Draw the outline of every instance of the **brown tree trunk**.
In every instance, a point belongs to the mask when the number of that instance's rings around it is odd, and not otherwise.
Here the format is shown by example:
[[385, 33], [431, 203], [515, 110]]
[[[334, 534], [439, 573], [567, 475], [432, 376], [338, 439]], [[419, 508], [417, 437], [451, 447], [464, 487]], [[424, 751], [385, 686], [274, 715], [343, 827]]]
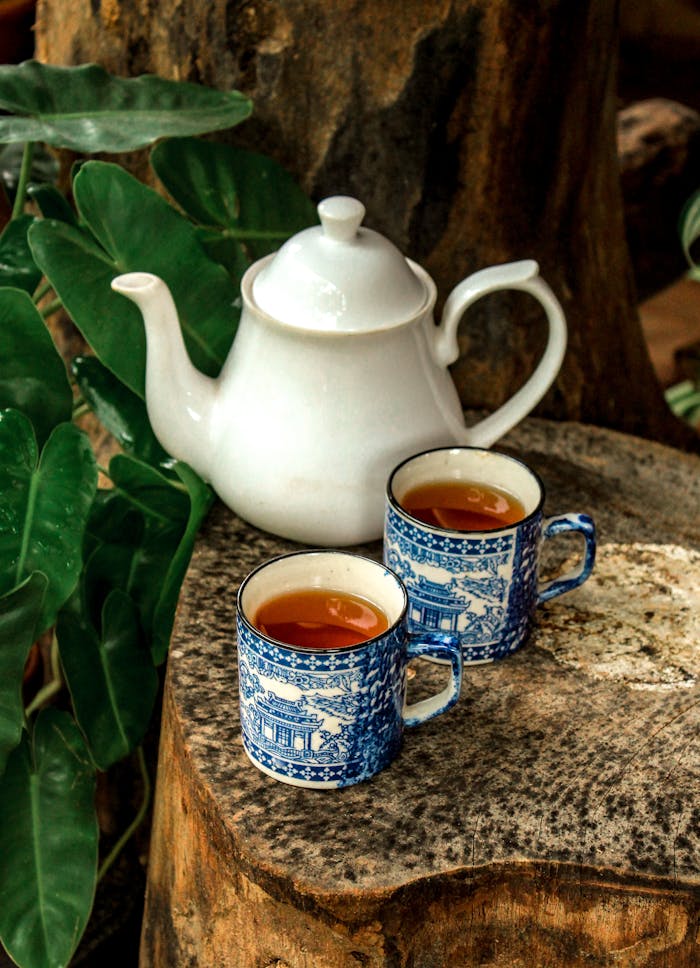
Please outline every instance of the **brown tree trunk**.
[[[435, 276], [442, 298], [465, 275], [489, 264], [534, 257], [564, 305], [570, 329], [569, 350], [559, 378], [539, 410], [542, 415], [605, 425], [677, 443], [688, 443], [691, 434], [666, 408], [642, 338], [626, 245], [615, 139], [617, 4], [605, 0], [541, 0], [524, 6], [514, 0], [416, 0], [388, 2], [349, 0], [215, 0], [206, 4], [176, 0], [38, 0], [37, 55], [54, 64], [96, 60], [119, 75], [153, 72], [223, 88], [236, 87], [254, 99], [255, 117], [228, 137], [271, 154], [293, 171], [315, 199], [331, 193], [354, 193], [367, 204], [367, 224], [384, 232]], [[498, 293], [479, 302], [465, 317], [461, 327], [462, 356], [453, 371], [465, 407], [494, 407], [521, 384], [542, 348], [545, 322], [530, 296]]]

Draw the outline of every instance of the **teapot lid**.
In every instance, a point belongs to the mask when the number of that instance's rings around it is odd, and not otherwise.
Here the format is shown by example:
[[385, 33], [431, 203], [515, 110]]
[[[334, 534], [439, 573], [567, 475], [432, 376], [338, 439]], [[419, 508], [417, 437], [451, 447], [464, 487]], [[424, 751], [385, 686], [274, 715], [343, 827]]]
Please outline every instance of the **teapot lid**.
[[288, 240], [275, 255], [268, 259], [254, 278], [252, 292], [255, 303], [266, 313], [281, 322], [306, 329], [342, 332], [358, 332], [388, 328], [406, 321], [418, 313], [427, 302], [428, 294], [424, 284], [398, 249], [382, 235], [361, 225], [366, 209], [359, 200], [345, 195], [325, 198], [317, 207], [321, 225], [305, 229]]

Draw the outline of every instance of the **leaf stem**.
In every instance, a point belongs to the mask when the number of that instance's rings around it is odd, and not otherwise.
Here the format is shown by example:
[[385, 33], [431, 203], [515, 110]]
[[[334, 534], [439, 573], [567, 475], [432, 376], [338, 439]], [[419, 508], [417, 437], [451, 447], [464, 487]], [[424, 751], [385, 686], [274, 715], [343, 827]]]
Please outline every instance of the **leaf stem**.
[[60, 661], [59, 651], [57, 638], [54, 633], [51, 646], [50, 656], [51, 680], [44, 685], [36, 694], [25, 710], [25, 719], [28, 720], [31, 715], [47, 701], [55, 695], [61, 690], [63, 683]]
[[18, 217], [23, 213], [26, 196], [26, 192], [29, 181], [35, 146], [34, 142], [26, 142], [24, 146], [22, 161], [19, 176], [14, 204], [12, 212], [12, 220]]
[[62, 682], [58, 679], [53, 679], [41, 688], [36, 694], [25, 710], [25, 716], [27, 719], [48, 700], [58, 693], [62, 687]]
[[73, 420], [76, 420], [88, 413], [90, 413], [91, 409], [88, 403], [84, 399], [82, 400], [76, 401], [73, 408], [72, 415]]
[[[205, 227], [201, 235], [205, 241], [215, 241], [220, 238], [242, 241], [269, 241], [273, 242], [286, 240], [290, 236], [291, 232], [283, 229], [272, 229], [268, 230], [247, 228], [241, 228], [233, 226], [226, 226], [219, 229]], [[206, 231], [212, 233], [207, 236]]]
[[63, 307], [63, 303], [60, 298], [56, 298], [49, 303], [40, 310], [42, 318], [46, 318], [54, 313]]
[[99, 883], [117, 858], [126, 844], [144, 820], [150, 803], [151, 793], [151, 783], [142, 746], [136, 749], [136, 754], [142, 781], [143, 789], [142, 801], [138, 811], [133, 820], [123, 833], [105, 859], [99, 869], [97, 876], [97, 882]]
[[57, 636], [54, 631], [50, 653], [50, 661], [53, 680], [54, 679], [62, 682], [62, 673], [60, 661], [60, 654]]
[[48, 292], [52, 291], [52, 286], [50, 282], [45, 279], [43, 283], [38, 287], [34, 294], [33, 299], [36, 305]]

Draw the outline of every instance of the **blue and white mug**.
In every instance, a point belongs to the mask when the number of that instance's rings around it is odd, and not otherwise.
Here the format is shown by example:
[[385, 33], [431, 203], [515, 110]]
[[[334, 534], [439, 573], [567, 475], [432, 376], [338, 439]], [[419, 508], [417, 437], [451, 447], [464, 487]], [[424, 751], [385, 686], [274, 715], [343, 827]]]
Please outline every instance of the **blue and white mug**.
[[[586, 513], [566, 513], [543, 518], [544, 488], [539, 476], [520, 460], [495, 451], [465, 447], [433, 449], [409, 458], [395, 468], [388, 480], [384, 538], [384, 560], [402, 579], [409, 596], [409, 628], [416, 632], [441, 631], [459, 635], [465, 663], [480, 663], [501, 659], [520, 648], [527, 639], [536, 605], [578, 587], [589, 577], [595, 561], [596, 542], [594, 522]], [[504, 490], [521, 502], [525, 516], [515, 523], [491, 530], [465, 532], [427, 524], [404, 509], [401, 500], [413, 489], [427, 483], [448, 481], [474, 482]], [[537, 580], [542, 542], [564, 532], [578, 532], [584, 537], [584, 552], [580, 563], [571, 571], [555, 580], [544, 582]]]
[[[337, 551], [300, 551], [269, 560], [250, 574], [240, 587], [237, 606], [240, 708], [243, 745], [250, 760], [263, 772], [287, 784], [318, 789], [342, 787], [370, 778], [390, 764], [400, 749], [404, 726], [416, 726], [450, 709], [459, 698], [462, 676], [462, 655], [458, 637], [450, 634], [409, 634], [407, 627], [407, 594], [398, 576], [379, 562], [350, 553]], [[355, 645], [325, 649], [305, 648], [278, 641], [257, 629], [254, 621], [261, 606], [274, 597], [312, 588], [316, 588], [363, 597], [381, 610], [389, 621], [387, 630]], [[416, 656], [451, 664], [450, 682], [439, 694], [412, 705], [405, 706], [407, 664]]]

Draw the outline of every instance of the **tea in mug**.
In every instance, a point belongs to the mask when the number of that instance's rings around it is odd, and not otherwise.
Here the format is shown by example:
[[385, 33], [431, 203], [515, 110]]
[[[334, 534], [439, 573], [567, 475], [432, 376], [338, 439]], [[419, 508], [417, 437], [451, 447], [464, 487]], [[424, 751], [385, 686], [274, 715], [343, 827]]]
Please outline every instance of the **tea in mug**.
[[319, 588], [311, 588], [285, 593], [269, 600], [257, 610], [253, 623], [261, 632], [269, 637], [290, 645], [310, 649], [332, 649], [355, 645], [385, 632], [389, 626], [388, 618], [380, 608], [366, 599], [354, 594]]
[[525, 508], [518, 499], [504, 490], [487, 484], [458, 480], [425, 482], [409, 490], [400, 501], [403, 508], [414, 517], [427, 524], [457, 531], [473, 531], [494, 530], [514, 524], [526, 517]]

